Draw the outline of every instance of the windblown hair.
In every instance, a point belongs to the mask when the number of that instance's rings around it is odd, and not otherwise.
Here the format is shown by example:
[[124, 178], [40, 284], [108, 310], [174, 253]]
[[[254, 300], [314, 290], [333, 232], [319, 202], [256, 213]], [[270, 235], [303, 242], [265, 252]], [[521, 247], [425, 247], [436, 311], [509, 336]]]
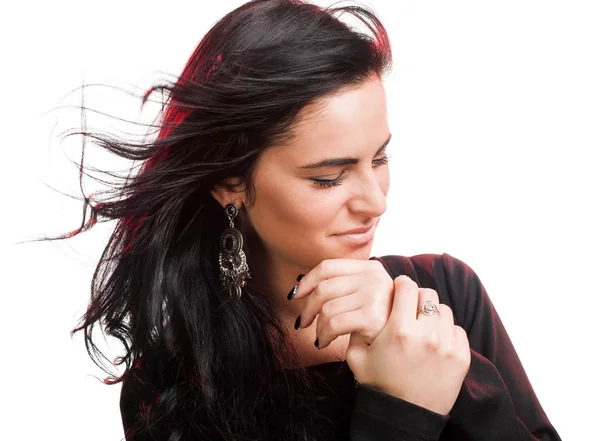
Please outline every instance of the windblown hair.
[[[131, 378], [145, 385], [156, 397], [140, 407], [138, 426], [126, 431], [127, 440], [160, 439], [176, 441], [189, 439], [224, 440], [311, 440], [320, 438], [315, 426], [318, 416], [311, 413], [310, 382], [284, 327], [276, 315], [269, 296], [246, 286], [240, 299], [232, 299], [219, 281], [219, 237], [229, 224], [222, 207], [209, 192], [229, 178], [236, 178], [253, 200], [252, 178], [258, 158], [270, 147], [294, 143], [294, 125], [303, 117], [318, 110], [322, 98], [359, 86], [373, 73], [381, 77], [391, 68], [391, 51], [386, 31], [373, 12], [363, 7], [351, 6], [322, 8], [299, 0], [252, 0], [227, 14], [211, 28], [196, 48], [179, 78], [153, 85], [143, 96], [142, 105], [157, 91], [168, 97], [156, 121], [158, 135], [138, 143], [82, 129], [74, 133], [125, 159], [143, 161], [138, 173], [113, 187], [113, 196], [97, 204], [84, 195], [84, 214], [81, 227], [67, 234], [42, 240], [67, 239], [91, 228], [97, 221], [118, 220], [94, 273], [89, 306], [72, 334], [84, 330], [86, 349], [93, 361], [110, 376], [104, 381], [110, 385]], [[119, 378], [104, 367], [101, 357], [108, 361], [91, 339], [94, 325], [121, 342], [126, 352], [114, 362], [114, 366], [125, 364], [125, 373]], [[350, 13], [368, 26], [374, 36], [362, 34], [333, 16], [340, 11]], [[305, 388], [291, 387], [299, 381]], [[92, 214], [86, 222], [88, 208]]]

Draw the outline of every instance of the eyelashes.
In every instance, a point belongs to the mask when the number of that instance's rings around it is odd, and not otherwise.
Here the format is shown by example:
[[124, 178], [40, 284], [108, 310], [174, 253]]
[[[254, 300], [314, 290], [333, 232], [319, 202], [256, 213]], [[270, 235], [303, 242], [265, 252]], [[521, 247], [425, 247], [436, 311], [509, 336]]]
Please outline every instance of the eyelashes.
[[[315, 185], [319, 188], [326, 188], [333, 187], [341, 185], [341, 184], [344, 179], [343, 175], [344, 175], [345, 171], [342, 171], [338, 177], [334, 179], [330, 180], [322, 179], [311, 179]], [[373, 163], [378, 167], [383, 165], [388, 164], [391, 159], [391, 155], [387, 154], [382, 158], [374, 160], [373, 159]]]

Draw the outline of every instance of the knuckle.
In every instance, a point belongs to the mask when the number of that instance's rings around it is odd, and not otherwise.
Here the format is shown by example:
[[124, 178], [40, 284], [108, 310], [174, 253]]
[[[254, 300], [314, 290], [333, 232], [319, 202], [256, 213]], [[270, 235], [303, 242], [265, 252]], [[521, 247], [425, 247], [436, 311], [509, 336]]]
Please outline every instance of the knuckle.
[[356, 358], [357, 352], [355, 352], [355, 348], [351, 345], [350, 345], [347, 350], [345, 355], [346, 361], [348, 364], [353, 366], [357, 364], [358, 360]]
[[415, 281], [414, 281], [409, 277], [405, 275], [400, 275], [394, 279], [394, 284], [396, 285], [403, 286], [409, 288], [418, 288], [418, 286]]
[[459, 348], [456, 352], [455, 358], [459, 360], [468, 365], [470, 364], [471, 360], [470, 346], [467, 333], [461, 326], [455, 325], [455, 332], [457, 343], [457, 347]]
[[321, 315], [324, 316], [330, 316], [332, 311], [333, 305], [330, 303], [332, 302], [327, 302], [323, 304], [321, 308]]
[[367, 317], [368, 322], [380, 328], [387, 324], [388, 318], [390, 311], [385, 307], [385, 303], [381, 302], [377, 302], [376, 304], [372, 304], [365, 308], [364, 313]]
[[450, 353], [448, 357], [449, 358], [458, 365], [461, 366], [466, 367], [470, 364], [471, 360], [470, 351], [459, 350], [455, 350]]
[[375, 272], [375, 279], [383, 285], [381, 286], [390, 286], [390, 284], [391, 280], [388, 273], [384, 270], [382, 271], [384, 272], [379, 271]]
[[376, 329], [383, 329], [387, 322], [387, 318], [383, 315], [380, 314], [375, 317], [372, 322], [374, 323]]
[[363, 311], [363, 319], [365, 324], [368, 332], [374, 337], [386, 326], [387, 322], [387, 313], [379, 308], [365, 308]]
[[464, 363], [464, 367], [465, 365], [467, 371], [470, 366], [471, 362], [471, 354], [470, 350], [468, 350], [464, 352], [464, 354], [462, 360]]
[[366, 260], [365, 263], [368, 269], [377, 270], [381, 267], [382, 267], [381, 263], [377, 260]]
[[398, 275], [394, 280], [399, 282], [406, 283], [414, 282], [409, 276], [405, 275]]
[[454, 325], [455, 331], [462, 340], [467, 342], [468, 344], [468, 337], [467, 333], [465, 329], [458, 325]]
[[332, 259], [326, 259], [322, 261], [321, 261], [319, 265], [319, 268], [322, 273], [326, 273], [330, 271], [333, 263]]
[[412, 339], [413, 338], [413, 334], [410, 330], [405, 327], [401, 326], [398, 326], [393, 329], [393, 331], [392, 335], [395, 340], [401, 342], [406, 342]]
[[320, 290], [324, 290], [327, 287], [328, 283], [328, 279], [322, 279], [316, 284], [315, 288]]
[[439, 336], [435, 333], [431, 333], [424, 338], [423, 345], [428, 349], [434, 351], [438, 351], [440, 348], [440, 341]]
[[376, 260], [371, 260], [373, 261], [369, 261], [369, 265], [375, 272], [385, 274], [389, 279], [389, 275], [380, 261]]
[[329, 332], [333, 334], [341, 328], [342, 324], [339, 318], [340, 317], [333, 317], [327, 321], [324, 326], [324, 330]]
[[319, 282], [316, 287], [315, 291], [316, 297], [320, 297], [327, 293], [330, 286], [330, 283], [328, 279]]

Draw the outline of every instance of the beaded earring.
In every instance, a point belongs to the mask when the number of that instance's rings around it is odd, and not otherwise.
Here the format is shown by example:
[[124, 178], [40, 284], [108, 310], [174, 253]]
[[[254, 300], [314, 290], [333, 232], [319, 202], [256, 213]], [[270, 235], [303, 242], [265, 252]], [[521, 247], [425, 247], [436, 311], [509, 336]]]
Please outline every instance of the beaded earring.
[[229, 203], [225, 208], [225, 213], [229, 220], [230, 227], [225, 230], [221, 236], [220, 241], [219, 266], [220, 268], [220, 278], [225, 288], [229, 290], [231, 297], [235, 296], [240, 299], [242, 292], [241, 288], [246, 285], [247, 279], [251, 279], [248, 267], [245, 254], [243, 250], [243, 238], [241, 232], [235, 228], [233, 220], [238, 214], [238, 207], [233, 203]]

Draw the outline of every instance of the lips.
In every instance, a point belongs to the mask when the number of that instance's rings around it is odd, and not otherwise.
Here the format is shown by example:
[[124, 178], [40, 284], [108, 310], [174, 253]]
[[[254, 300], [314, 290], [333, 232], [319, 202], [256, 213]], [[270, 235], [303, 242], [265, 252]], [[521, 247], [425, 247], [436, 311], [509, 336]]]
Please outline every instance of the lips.
[[338, 235], [345, 235], [358, 234], [362, 234], [367, 232], [378, 222], [376, 221], [368, 227], [359, 228], [340, 233], [335, 234]]
[[334, 235], [335, 238], [352, 247], [361, 247], [366, 245], [370, 243], [374, 238], [377, 222], [366, 228], [359, 228], [352, 230], [348, 230], [348, 232]]

